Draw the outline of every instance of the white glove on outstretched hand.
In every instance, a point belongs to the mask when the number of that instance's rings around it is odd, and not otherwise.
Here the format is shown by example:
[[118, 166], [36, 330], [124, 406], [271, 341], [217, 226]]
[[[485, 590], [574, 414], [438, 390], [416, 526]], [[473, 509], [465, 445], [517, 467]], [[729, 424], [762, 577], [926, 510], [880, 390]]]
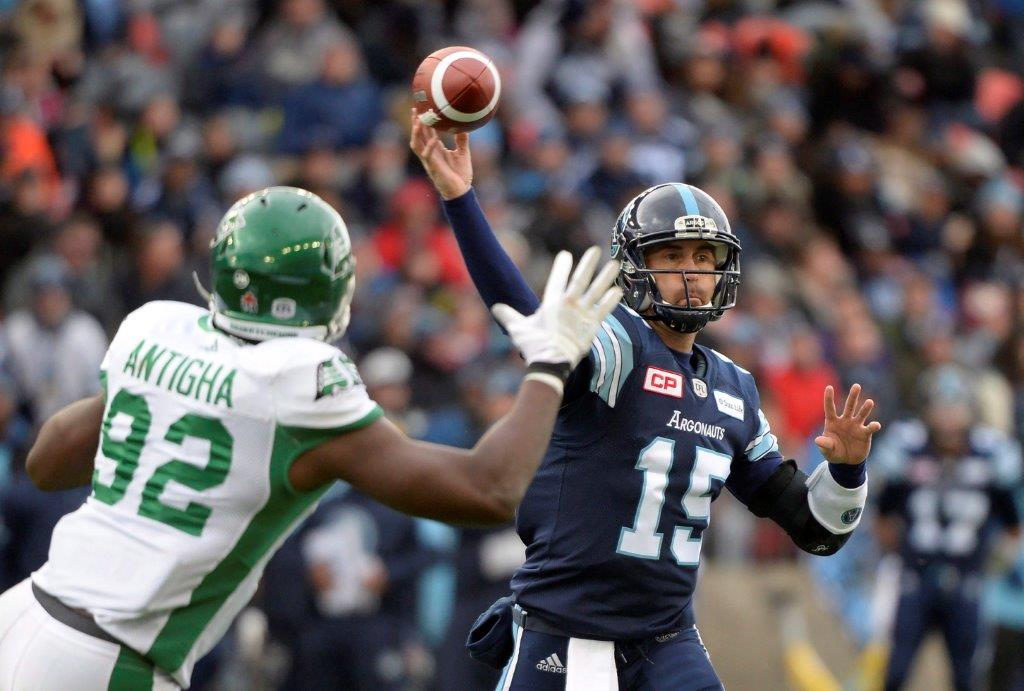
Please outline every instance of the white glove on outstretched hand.
[[559, 252], [553, 263], [540, 306], [531, 316], [524, 316], [506, 304], [496, 304], [492, 309], [493, 315], [504, 328], [525, 359], [531, 371], [527, 377], [545, 381], [561, 392], [565, 378], [587, 353], [600, 324], [621, 300], [622, 289], [613, 285], [619, 271], [619, 262], [609, 261], [594, 278], [594, 273], [600, 257], [600, 250], [595, 245], [586, 251], [573, 272], [571, 255], [566, 251]]

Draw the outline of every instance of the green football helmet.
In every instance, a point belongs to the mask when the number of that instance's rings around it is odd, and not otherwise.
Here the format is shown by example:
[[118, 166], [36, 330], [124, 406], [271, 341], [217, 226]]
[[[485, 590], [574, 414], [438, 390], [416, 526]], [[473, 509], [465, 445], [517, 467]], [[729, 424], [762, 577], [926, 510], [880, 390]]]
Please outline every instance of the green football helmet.
[[207, 293], [214, 325], [225, 332], [249, 340], [261, 341], [277, 337], [300, 336], [329, 341], [341, 335], [347, 328], [355, 285], [355, 262], [346, 225], [338, 212], [312, 192], [293, 187], [277, 186], [257, 191], [237, 201], [222, 218], [211, 246], [212, 293]]

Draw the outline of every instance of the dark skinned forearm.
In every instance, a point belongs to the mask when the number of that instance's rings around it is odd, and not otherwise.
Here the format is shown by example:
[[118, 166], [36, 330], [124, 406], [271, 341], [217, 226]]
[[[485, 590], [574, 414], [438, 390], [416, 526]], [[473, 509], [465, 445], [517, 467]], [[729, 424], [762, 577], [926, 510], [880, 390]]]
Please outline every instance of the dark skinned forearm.
[[388, 454], [388, 470], [365, 463], [347, 463], [340, 476], [371, 496], [403, 512], [451, 523], [470, 525], [499, 525], [511, 520], [546, 450], [561, 397], [547, 384], [529, 381], [523, 384], [511, 410], [482, 437], [473, 449], [467, 450], [408, 440]]
[[289, 476], [293, 488], [299, 491], [312, 490], [338, 479], [348, 482], [369, 496], [402, 512], [451, 523], [497, 526], [510, 520], [530, 483], [547, 447], [561, 397], [552, 387], [540, 382], [526, 381], [522, 385], [512, 409], [484, 435], [472, 450], [461, 449], [409, 439], [391, 423], [382, 419], [362, 429], [339, 436], [306, 452], [290, 467]]
[[104, 410], [104, 398], [102, 394], [72, 403], [51, 416], [42, 426], [26, 461], [26, 470], [30, 478], [38, 488], [48, 491], [64, 490], [86, 485], [91, 482]]
[[472, 462], [485, 471], [486, 484], [497, 502], [506, 508], [508, 519], [512, 517], [524, 495], [548, 446], [562, 397], [551, 386], [535, 381], [525, 381], [511, 411], [482, 437], [472, 451]]

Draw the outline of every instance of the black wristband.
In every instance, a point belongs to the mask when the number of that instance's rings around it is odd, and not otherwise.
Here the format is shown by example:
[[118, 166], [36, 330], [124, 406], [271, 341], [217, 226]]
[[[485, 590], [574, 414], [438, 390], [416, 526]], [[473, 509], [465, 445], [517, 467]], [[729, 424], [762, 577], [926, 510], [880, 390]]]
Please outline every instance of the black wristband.
[[528, 366], [527, 370], [527, 374], [534, 373], [542, 373], [554, 376], [564, 383], [572, 372], [572, 368], [568, 362], [556, 363], [536, 362]]

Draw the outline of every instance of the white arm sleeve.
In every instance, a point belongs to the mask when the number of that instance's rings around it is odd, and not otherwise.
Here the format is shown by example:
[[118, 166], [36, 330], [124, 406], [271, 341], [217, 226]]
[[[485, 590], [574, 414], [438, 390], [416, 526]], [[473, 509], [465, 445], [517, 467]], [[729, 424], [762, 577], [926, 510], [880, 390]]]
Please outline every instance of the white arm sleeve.
[[829, 471], [827, 462], [821, 462], [808, 478], [806, 483], [808, 488], [808, 502], [812, 514], [819, 523], [834, 534], [841, 535], [853, 531], [859, 523], [867, 497], [867, 480], [858, 488], [846, 488], [836, 482]]

